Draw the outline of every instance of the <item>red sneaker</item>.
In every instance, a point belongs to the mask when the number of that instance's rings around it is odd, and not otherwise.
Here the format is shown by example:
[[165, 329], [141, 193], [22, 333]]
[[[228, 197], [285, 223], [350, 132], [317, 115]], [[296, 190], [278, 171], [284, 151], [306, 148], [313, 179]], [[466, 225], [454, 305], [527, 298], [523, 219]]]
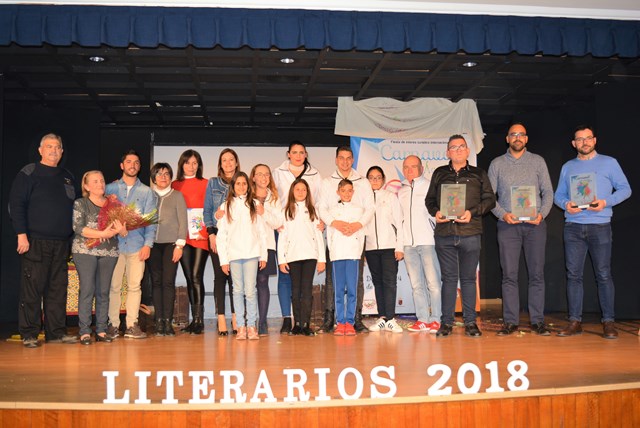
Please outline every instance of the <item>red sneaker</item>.
[[429, 329], [429, 324], [419, 320], [414, 323], [414, 324], [407, 328], [411, 332], [427, 332], [431, 329]]
[[429, 332], [429, 333], [434, 334], [436, 334], [439, 329], [440, 329], [441, 325], [439, 322], [435, 321], [432, 322], [428, 324]]
[[344, 335], [347, 336], [354, 336], [356, 335], [356, 331], [353, 325], [349, 323], [347, 323], [345, 324]]
[[339, 336], [344, 336], [345, 334], [345, 324], [339, 323], [338, 323], [334, 331], [334, 335]]

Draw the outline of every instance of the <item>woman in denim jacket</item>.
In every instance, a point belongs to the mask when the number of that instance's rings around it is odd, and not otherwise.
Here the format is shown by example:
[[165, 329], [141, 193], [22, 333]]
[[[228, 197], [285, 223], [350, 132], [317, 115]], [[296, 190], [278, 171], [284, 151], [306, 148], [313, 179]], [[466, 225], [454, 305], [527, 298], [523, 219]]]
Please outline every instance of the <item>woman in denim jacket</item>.
[[[236, 152], [229, 147], [221, 151], [218, 161], [218, 176], [209, 179], [206, 192], [204, 208], [204, 218], [209, 236], [210, 252], [214, 270], [214, 296], [218, 321], [218, 334], [223, 337], [228, 335], [225, 317], [225, 285], [229, 283], [229, 295], [232, 296], [233, 290], [231, 277], [223, 272], [217, 250], [216, 239], [218, 230], [217, 225], [218, 221], [224, 214], [224, 203], [229, 192], [229, 182], [236, 172], [240, 170], [239, 160]], [[232, 325], [233, 333], [236, 334], [237, 328], [233, 299], [230, 299], [232, 318]]]

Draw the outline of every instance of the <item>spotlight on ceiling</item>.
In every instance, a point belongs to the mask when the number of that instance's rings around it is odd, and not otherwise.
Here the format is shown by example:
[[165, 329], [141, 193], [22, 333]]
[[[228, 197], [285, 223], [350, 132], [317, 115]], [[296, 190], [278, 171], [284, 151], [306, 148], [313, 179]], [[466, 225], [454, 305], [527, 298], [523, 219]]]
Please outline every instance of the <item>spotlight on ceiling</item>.
[[280, 62], [284, 64], [291, 64], [295, 62], [296, 61], [292, 58], [284, 58], [280, 59]]
[[472, 61], [468, 61], [464, 63], [461, 65], [464, 67], [470, 68], [475, 67], [479, 64], [476, 62]]
[[105, 58], [101, 56], [92, 56], [88, 58], [91, 61], [96, 63], [100, 63], [105, 61]]

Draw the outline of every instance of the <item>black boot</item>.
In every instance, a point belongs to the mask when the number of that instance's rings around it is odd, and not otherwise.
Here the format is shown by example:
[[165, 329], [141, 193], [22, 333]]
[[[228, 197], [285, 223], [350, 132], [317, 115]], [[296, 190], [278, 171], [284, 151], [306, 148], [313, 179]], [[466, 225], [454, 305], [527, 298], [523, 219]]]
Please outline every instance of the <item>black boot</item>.
[[182, 328], [181, 331], [187, 333], [192, 333], [193, 328], [195, 319], [196, 307], [195, 305], [191, 305], [192, 319], [190, 323], [187, 326]]
[[296, 323], [294, 327], [291, 330], [289, 334], [292, 335], [301, 335], [302, 333], [302, 325], [301, 327], [300, 323]]
[[203, 305], [196, 305], [195, 307], [193, 325], [192, 329], [190, 333], [193, 334], [202, 334], [204, 329], [203, 320]]
[[334, 311], [332, 310], [327, 310], [324, 312], [323, 323], [318, 331], [321, 333], [330, 333], [333, 331], [334, 327]]
[[288, 334], [291, 332], [292, 326], [292, 322], [291, 317], [284, 317], [283, 319], [283, 323], [282, 327], [280, 331], [280, 334]]
[[307, 336], [314, 336], [316, 335], [315, 331], [311, 329], [308, 323], [305, 323], [302, 329], [302, 330], [301, 334]]
[[165, 336], [175, 336], [176, 334], [173, 328], [172, 323], [172, 319], [165, 319], [164, 322], [164, 332]]
[[360, 313], [356, 315], [355, 319], [354, 328], [358, 334], [359, 333], [369, 332], [369, 329], [363, 324], [362, 319], [362, 314]]
[[165, 320], [163, 319], [156, 319], [155, 322], [155, 335], [158, 336], [164, 336], [165, 334]]
[[267, 336], [268, 334], [268, 325], [266, 320], [263, 322], [261, 322], [260, 321], [258, 330], [259, 336]]

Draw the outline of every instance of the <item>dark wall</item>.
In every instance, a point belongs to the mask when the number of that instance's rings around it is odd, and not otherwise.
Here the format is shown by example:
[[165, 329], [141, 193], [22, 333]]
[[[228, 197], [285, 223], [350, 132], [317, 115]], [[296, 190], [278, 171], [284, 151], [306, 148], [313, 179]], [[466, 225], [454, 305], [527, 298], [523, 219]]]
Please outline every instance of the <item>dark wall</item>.
[[[640, 109], [637, 100], [640, 95], [640, 87], [633, 85], [620, 85], [610, 84], [600, 86], [594, 89], [594, 103], [513, 116], [515, 120], [522, 121], [525, 125], [529, 136], [528, 149], [544, 157], [547, 163], [552, 182], [555, 190], [562, 165], [577, 155], [571, 144], [573, 128], [579, 124], [588, 123], [595, 127], [598, 152], [615, 157], [619, 162], [631, 185], [632, 190], [640, 191], [640, 181], [637, 174], [633, 173], [633, 164], [637, 162], [638, 150], [629, 144], [634, 144], [635, 121], [640, 117]], [[612, 266], [614, 280], [616, 287], [616, 314], [618, 318], [640, 318], [640, 289], [637, 285], [633, 269], [635, 246], [640, 238], [638, 197], [633, 196], [615, 208], [612, 223], [614, 238]], [[564, 212], [555, 206], [547, 218], [548, 232], [545, 273], [546, 283], [546, 311], [551, 312], [566, 312], [567, 308], [563, 237]], [[481, 293], [483, 298], [501, 297], [500, 280], [501, 276], [496, 235], [496, 218], [491, 214], [485, 220], [482, 285]], [[504, 153], [507, 147], [505, 140], [508, 124], [505, 124], [504, 132], [486, 136], [484, 149], [479, 156], [479, 165], [487, 169], [492, 159]], [[588, 257], [584, 279], [584, 311], [599, 313], [599, 307], [593, 271]], [[522, 256], [520, 274], [520, 288], [521, 308], [526, 309], [526, 270]]]
[[4, 119], [2, 153], [2, 179], [1, 210], [2, 225], [0, 292], [0, 321], [15, 321], [17, 316], [19, 281], [19, 258], [16, 252], [17, 241], [7, 212], [9, 193], [13, 179], [24, 165], [41, 160], [38, 151], [41, 136], [51, 132], [62, 136], [64, 152], [60, 165], [70, 170], [79, 182], [84, 172], [91, 169], [98, 169], [100, 164], [99, 147], [100, 140], [99, 127], [100, 113], [86, 110], [57, 110], [25, 103], [5, 103], [4, 108]]

